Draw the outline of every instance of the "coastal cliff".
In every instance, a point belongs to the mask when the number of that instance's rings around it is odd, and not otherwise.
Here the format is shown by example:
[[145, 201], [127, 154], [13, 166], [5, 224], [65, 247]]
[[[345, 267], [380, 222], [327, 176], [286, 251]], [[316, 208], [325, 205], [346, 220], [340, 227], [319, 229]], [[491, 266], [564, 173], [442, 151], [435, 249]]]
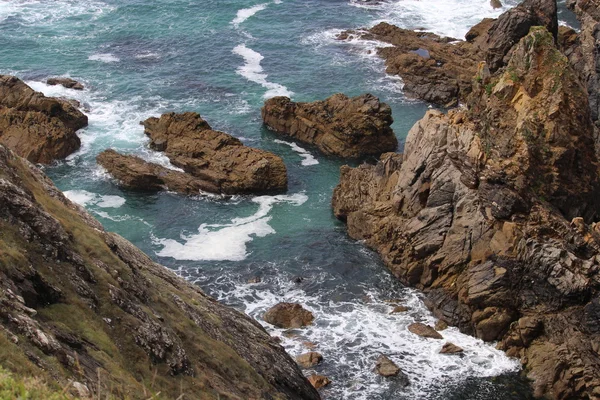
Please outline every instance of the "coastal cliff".
[[600, 285], [600, 225], [595, 224], [600, 213], [600, 176], [594, 146], [594, 129], [588, 105], [586, 88], [569, 61], [556, 47], [554, 36], [543, 27], [534, 27], [509, 51], [510, 57], [493, 75], [485, 62], [479, 64], [465, 106], [446, 113], [431, 111], [409, 131], [404, 154], [385, 153], [376, 165], [363, 165], [357, 168], [342, 167], [340, 183], [335, 190], [332, 203], [336, 216], [347, 223], [348, 233], [379, 252], [392, 273], [406, 284], [422, 289], [426, 293], [428, 305], [440, 319], [487, 341], [500, 341], [499, 346], [510, 355], [521, 357], [537, 395], [561, 399], [588, 399], [600, 397], [600, 362], [597, 344], [600, 337], [599, 289]]
[[35, 377], [58, 391], [87, 398], [91, 396], [138, 399], [156, 398], [318, 399], [319, 395], [304, 377], [296, 364], [278, 343], [254, 320], [217, 302], [148, 257], [122, 237], [108, 232], [81, 207], [69, 201], [39, 169], [0, 144], [0, 365], [20, 377]]

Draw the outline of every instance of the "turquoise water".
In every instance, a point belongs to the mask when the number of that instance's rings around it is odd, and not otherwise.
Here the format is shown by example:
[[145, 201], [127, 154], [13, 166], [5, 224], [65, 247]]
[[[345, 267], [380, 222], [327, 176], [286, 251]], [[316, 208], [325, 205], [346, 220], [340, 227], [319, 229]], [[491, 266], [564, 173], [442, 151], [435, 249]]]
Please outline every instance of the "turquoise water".
[[[437, 355], [442, 343], [415, 337], [405, 329], [413, 321], [435, 323], [435, 319], [425, 308], [418, 292], [403, 287], [389, 275], [376, 254], [347, 237], [344, 226], [334, 219], [329, 205], [343, 160], [321, 155], [313, 148], [278, 137], [261, 126], [260, 108], [265, 98], [282, 93], [298, 101], [314, 101], [340, 91], [353, 96], [369, 91], [391, 105], [395, 121], [393, 128], [401, 141], [429, 105], [405, 98], [400, 80], [385, 76], [382, 63], [372, 54], [377, 43], [335, 42], [334, 35], [343, 29], [363, 27], [385, 20], [410, 28], [421, 27], [458, 38], [483, 17], [499, 15], [486, 1], [426, 0], [389, 1], [371, 7], [345, 0], [221, 1], [79, 1], [9, 0], [0, 3], [0, 73], [15, 74], [43, 93], [79, 99], [90, 119], [89, 127], [80, 132], [83, 148], [63, 162], [45, 168], [47, 173], [70, 198], [86, 206], [107, 228], [124, 236], [161, 263], [194, 282], [219, 299], [257, 318], [269, 307], [282, 300], [302, 302], [317, 315], [314, 327], [288, 333], [265, 326], [273, 335], [283, 335], [283, 344], [293, 356], [308, 350], [310, 341], [326, 359], [315, 371], [328, 376], [335, 382], [322, 393], [328, 399], [531, 399], [528, 384], [519, 378], [519, 363], [493, 348], [452, 328], [444, 332], [446, 339], [466, 349], [464, 357]], [[165, 157], [149, 150], [139, 121], [166, 111], [197, 111], [214, 127], [240, 138], [248, 145], [263, 148], [283, 156], [288, 168], [290, 187], [285, 195], [254, 197], [182, 196], [171, 193], [146, 194], [121, 190], [94, 162], [96, 154], [109, 147], [168, 165]], [[400, 388], [372, 373], [374, 360], [383, 352], [399, 364], [412, 380], [409, 388]], [[87, 88], [83, 93], [41, 84], [49, 76], [70, 76], [83, 82]], [[391, 298], [411, 306], [411, 311], [402, 315], [389, 315]], [[247, 282], [260, 276], [260, 284]], [[505, 1], [505, 9], [517, 2]]]

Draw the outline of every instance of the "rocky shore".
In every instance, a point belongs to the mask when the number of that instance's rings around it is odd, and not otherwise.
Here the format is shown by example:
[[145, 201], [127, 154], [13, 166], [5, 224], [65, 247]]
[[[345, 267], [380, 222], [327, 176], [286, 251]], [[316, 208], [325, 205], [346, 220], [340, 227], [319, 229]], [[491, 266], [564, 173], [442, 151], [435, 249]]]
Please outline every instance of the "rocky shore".
[[165, 268], [155, 263], [122, 237], [108, 232], [82, 208], [72, 203], [34, 166], [0, 144], [0, 296], [0, 351], [4, 366], [20, 376], [34, 376], [51, 387], [85, 398], [110, 395], [116, 398], [147, 399], [158, 392], [162, 398], [301, 399], [320, 399], [318, 394], [283, 348], [254, 320], [220, 304]]
[[[440, 319], [487, 341], [495, 341], [510, 355], [520, 357], [537, 396], [561, 399], [592, 399], [600, 397], [599, 321], [600, 255], [600, 164], [594, 148], [597, 144], [594, 111], [596, 107], [593, 65], [596, 50], [588, 45], [590, 32], [585, 22], [581, 35], [571, 40], [568, 58], [556, 22], [555, 1], [527, 1], [495, 20], [482, 22], [490, 27], [472, 77], [457, 94], [466, 105], [448, 112], [430, 111], [408, 133], [404, 154], [385, 153], [376, 165], [365, 164], [357, 168], [342, 167], [340, 183], [332, 199], [335, 215], [347, 223], [348, 233], [379, 252], [390, 270], [403, 282], [425, 291], [429, 306]], [[585, 1], [575, 5], [580, 15], [593, 19], [587, 7], [598, 10]], [[503, 42], [494, 42], [492, 32], [499, 29], [509, 34]]]

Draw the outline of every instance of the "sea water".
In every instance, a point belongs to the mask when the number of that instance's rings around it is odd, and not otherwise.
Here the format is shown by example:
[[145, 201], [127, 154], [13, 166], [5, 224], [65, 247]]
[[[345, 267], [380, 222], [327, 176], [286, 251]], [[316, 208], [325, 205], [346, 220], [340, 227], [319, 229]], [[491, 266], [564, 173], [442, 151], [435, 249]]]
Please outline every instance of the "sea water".
[[[313, 349], [323, 354], [325, 362], [309, 371], [329, 376], [334, 383], [321, 392], [325, 399], [530, 399], [529, 385], [520, 376], [520, 364], [488, 344], [450, 328], [443, 331], [444, 341], [419, 338], [406, 330], [415, 321], [433, 324], [437, 321], [424, 306], [420, 292], [403, 286], [388, 273], [377, 255], [347, 236], [344, 225], [333, 217], [330, 202], [344, 160], [323, 156], [315, 148], [269, 132], [261, 123], [260, 109], [265, 99], [282, 94], [296, 101], [315, 101], [339, 92], [352, 96], [369, 92], [391, 105], [395, 121], [393, 127], [401, 143], [412, 125], [423, 116], [429, 105], [406, 97], [399, 78], [387, 76], [374, 50], [385, 43], [335, 40], [336, 34], [346, 29], [369, 27], [383, 20], [406, 28], [423, 29], [458, 38], [484, 17], [495, 17], [518, 2], [506, 0], [502, 9], [494, 10], [487, 0], [408, 0], [371, 2], [340, 0], [152, 0], [7, 0], [0, 2], [0, 73], [17, 75], [35, 89], [51, 96], [61, 96], [78, 99], [89, 118], [89, 126], [81, 131], [82, 149], [44, 170], [70, 199], [83, 205], [109, 229], [123, 235], [157, 261], [203, 288], [207, 293], [259, 320], [266, 309], [281, 301], [299, 302], [315, 314], [315, 324], [305, 329], [283, 331], [262, 323], [271, 334], [279, 336], [292, 357]], [[197, 111], [216, 129], [231, 133], [248, 145], [281, 154], [289, 170], [289, 191], [279, 196], [223, 196], [204, 194], [186, 196], [165, 192], [151, 194], [122, 190], [94, 160], [103, 149], [113, 148], [177, 170], [163, 154], [151, 151], [139, 121], [169, 111]], [[387, 355], [409, 376], [411, 383], [406, 389], [373, 373], [374, 362], [381, 353]], [[85, 91], [75, 91], [42, 83], [51, 76], [67, 76], [85, 83]], [[465, 348], [463, 356], [439, 355], [440, 348], [446, 340]], [[394, 300], [410, 308], [407, 313], [391, 314]], [[572, 16], [561, 10], [561, 21], [577, 28]]]

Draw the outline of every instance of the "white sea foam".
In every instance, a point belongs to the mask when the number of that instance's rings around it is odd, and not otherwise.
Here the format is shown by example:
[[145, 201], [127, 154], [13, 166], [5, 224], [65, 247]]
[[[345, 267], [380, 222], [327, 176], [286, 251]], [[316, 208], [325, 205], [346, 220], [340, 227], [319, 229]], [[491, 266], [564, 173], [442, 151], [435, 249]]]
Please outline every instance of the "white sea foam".
[[319, 164], [318, 160], [309, 152], [305, 149], [299, 146], [295, 143], [277, 139], [273, 141], [276, 143], [284, 144], [290, 147], [300, 155], [303, 159], [301, 163], [304, 166], [316, 165]]
[[238, 67], [237, 73], [252, 82], [259, 84], [268, 90], [263, 96], [266, 99], [277, 96], [285, 96], [290, 97], [294, 94], [288, 89], [285, 86], [267, 81], [268, 75], [264, 73], [261, 62], [264, 58], [261, 54], [249, 48], [244, 44], [240, 44], [233, 49], [233, 53], [239, 55], [244, 59], [245, 63], [243, 66]]
[[90, 19], [94, 20], [104, 13], [112, 11], [114, 7], [102, 2], [96, 1], [90, 1], [54, 0], [49, 8], [47, 2], [38, 0], [22, 0], [18, 1], [0, 1], [0, 22], [12, 17], [18, 17], [21, 23], [28, 25], [50, 25], [62, 20], [76, 16], [85, 15], [90, 15]]
[[98, 54], [89, 55], [88, 60], [94, 61], [98, 61], [106, 63], [113, 63], [118, 62], [121, 60], [119, 58], [110, 53], [96, 53]]
[[247, 243], [253, 240], [253, 237], [263, 237], [276, 232], [269, 224], [271, 218], [268, 214], [276, 203], [289, 203], [296, 206], [303, 204], [308, 198], [303, 192], [291, 195], [265, 196], [256, 197], [251, 200], [260, 205], [257, 212], [249, 217], [233, 219], [230, 224], [202, 224], [199, 228], [197, 234], [182, 236], [183, 243], [170, 239], [154, 239], [155, 243], [164, 246], [157, 254], [158, 256], [169, 257], [179, 260], [190, 260], [194, 261], [207, 260], [219, 260], [242, 261], [247, 257]]
[[262, 3], [249, 8], [241, 9], [238, 11], [236, 17], [231, 22], [235, 27], [239, 27], [239, 25], [257, 13], [265, 9], [268, 5], [268, 3]]
[[82, 206], [90, 206], [94, 205], [101, 208], [118, 208], [122, 206], [126, 203], [125, 199], [119, 196], [113, 195], [101, 195], [83, 190], [70, 190], [63, 193], [68, 199]]
[[[432, 325], [437, 321], [424, 304], [417, 290], [405, 289], [401, 295], [401, 303], [410, 308], [409, 312], [390, 315], [393, 305], [385, 301], [380, 292], [370, 291], [367, 297], [348, 301], [325, 300], [320, 295], [308, 295], [300, 288], [291, 282], [291, 276], [266, 276], [259, 285], [236, 282], [230, 285], [220, 285], [232, 289], [215, 289], [217, 298], [225, 303], [244, 304], [244, 311], [258, 320], [270, 333], [280, 337], [285, 348], [293, 357], [313, 349], [308, 345], [313, 343], [329, 365], [326, 373], [336, 382], [327, 391], [327, 397], [351, 400], [368, 400], [380, 397], [383, 392], [391, 390], [391, 381], [382, 379], [372, 372], [377, 357], [383, 353], [400, 366], [410, 379], [410, 385], [394, 398], [405, 399], [426, 399], [439, 392], [450, 382], [458, 383], [470, 377], [490, 377], [519, 370], [520, 366], [518, 360], [509, 358], [502, 352], [478, 339], [461, 333], [455, 328], [449, 328], [441, 332], [445, 340], [424, 339], [407, 331], [408, 325], [414, 322], [421, 322]], [[300, 303], [315, 315], [314, 324], [300, 330], [288, 331], [276, 328], [264, 322], [262, 316], [266, 310], [279, 302], [291, 302]], [[447, 340], [465, 349], [461, 356], [439, 354], [440, 349]], [[306, 373], [323, 373], [322, 365]], [[313, 279], [327, 280], [327, 276], [320, 276]], [[331, 299], [331, 293], [322, 293], [327, 298]]]

